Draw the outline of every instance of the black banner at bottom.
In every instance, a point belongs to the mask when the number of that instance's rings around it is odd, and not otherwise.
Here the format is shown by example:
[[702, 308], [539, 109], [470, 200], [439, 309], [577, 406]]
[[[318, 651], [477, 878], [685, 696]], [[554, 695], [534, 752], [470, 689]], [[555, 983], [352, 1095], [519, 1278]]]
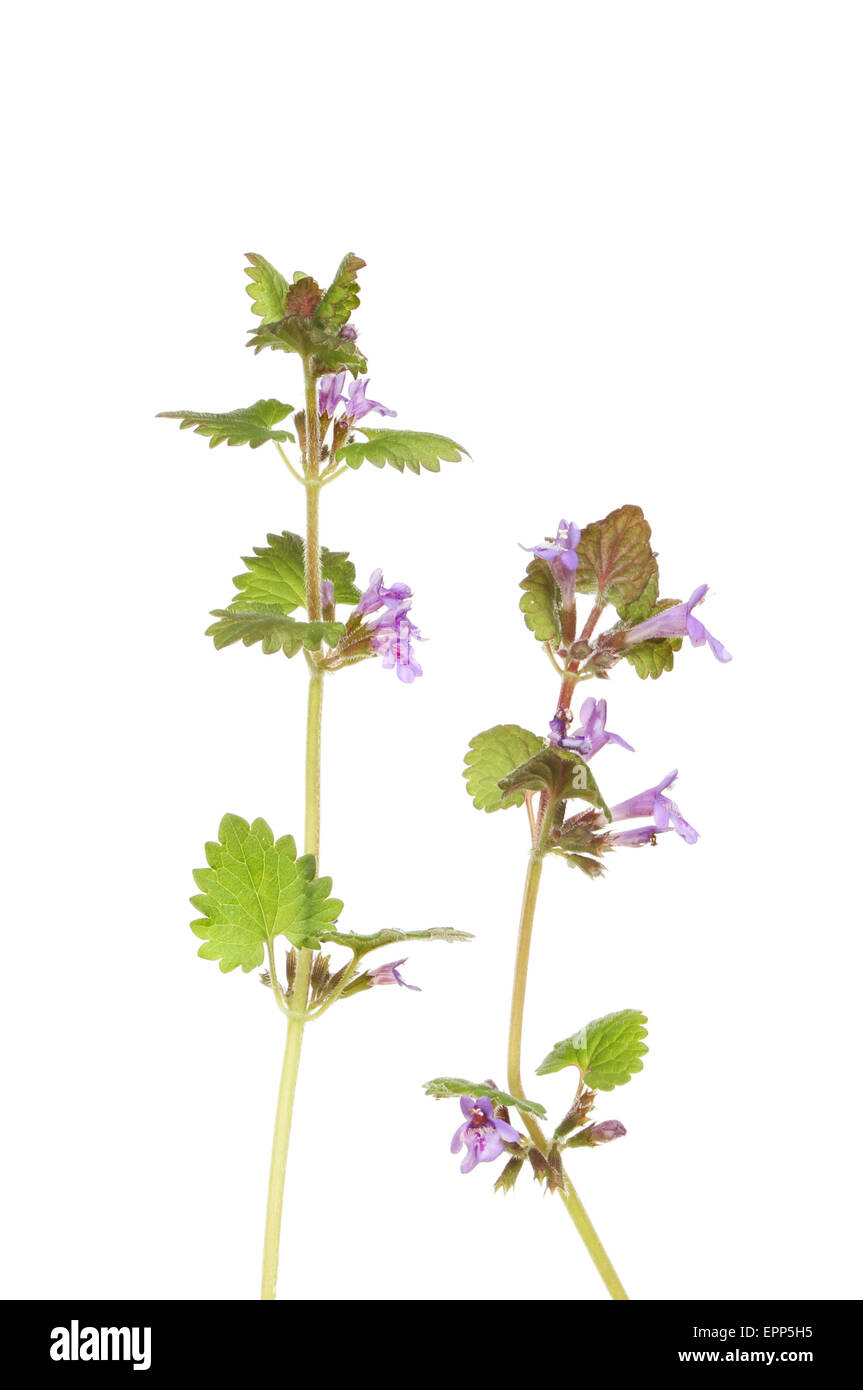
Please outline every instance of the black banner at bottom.
[[197, 1377], [282, 1373], [296, 1383], [297, 1375], [370, 1374], [383, 1379], [433, 1373], [438, 1363], [449, 1379], [481, 1373], [499, 1379], [524, 1374], [530, 1364], [542, 1364], [542, 1374], [607, 1386], [625, 1372], [710, 1366], [732, 1372], [737, 1368], [847, 1370], [857, 1335], [859, 1302], [764, 1301], [760, 1302], [587, 1302], [438, 1303], [361, 1300], [354, 1302], [135, 1302], [71, 1300], [3, 1303], [4, 1340], [26, 1374], [34, 1370], [62, 1383], [66, 1378], [138, 1375], [152, 1379], [189, 1371]]

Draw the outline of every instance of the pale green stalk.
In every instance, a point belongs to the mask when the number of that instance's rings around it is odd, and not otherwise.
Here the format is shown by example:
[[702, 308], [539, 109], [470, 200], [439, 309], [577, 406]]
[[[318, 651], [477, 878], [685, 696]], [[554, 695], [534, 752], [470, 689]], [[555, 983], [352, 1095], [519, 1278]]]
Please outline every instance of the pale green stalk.
[[[524, 889], [514, 973], [508, 1049], [508, 1088], [514, 1096], [525, 1099], [521, 1078], [521, 1047], [527, 978], [533, 925], [540, 883], [549, 816], [546, 808], [540, 812], [537, 831], [531, 851]], [[565, 1206], [612, 1298], [618, 1301], [628, 1300], [628, 1296], [570, 1179], [564, 1170], [564, 1188], [559, 1190]], [[535, 1117], [527, 1112], [519, 1111], [533, 1144], [546, 1157], [550, 1146]]]
[[[293, 1109], [304, 1033], [313, 953], [306, 947], [298, 952], [297, 971], [291, 996], [285, 1050], [279, 1089], [269, 1182], [265, 1231], [261, 1296], [264, 1301], [275, 1299], [285, 1178]], [[315, 378], [305, 361], [306, 441], [304, 482], [307, 504], [305, 551], [305, 581], [309, 621], [318, 621], [322, 618], [319, 518], [320, 479], [320, 443]], [[305, 789], [305, 824], [304, 853], [314, 855], [319, 862], [321, 815], [321, 759], [323, 671], [311, 661], [307, 717]]]

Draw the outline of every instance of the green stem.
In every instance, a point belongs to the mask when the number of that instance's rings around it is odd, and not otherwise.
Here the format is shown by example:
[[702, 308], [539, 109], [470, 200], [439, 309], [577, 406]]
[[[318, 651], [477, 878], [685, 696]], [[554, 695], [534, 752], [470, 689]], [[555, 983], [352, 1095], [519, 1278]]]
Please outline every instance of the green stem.
[[[539, 825], [536, 840], [531, 852], [524, 890], [514, 974], [508, 1050], [508, 1088], [515, 1097], [525, 1098], [521, 1077], [521, 1044], [527, 979], [532, 932], [540, 883], [549, 815], [547, 810]], [[565, 1186], [561, 1191], [561, 1197], [572, 1220], [612, 1298], [621, 1302], [628, 1297], [568, 1175], [564, 1172]], [[519, 1111], [531, 1140], [544, 1156], [548, 1154], [549, 1143], [533, 1115]]]
[[[292, 1118], [306, 1017], [313, 952], [303, 947], [298, 954], [297, 971], [290, 999], [285, 1049], [278, 1097], [269, 1182], [264, 1245], [261, 1298], [266, 1301], [275, 1299], [284, 1188]], [[308, 617], [310, 621], [320, 620], [322, 615], [319, 527], [319, 481], [320, 445], [315, 378], [305, 362], [306, 410], [306, 458], [307, 529], [305, 551], [305, 575]], [[321, 816], [320, 810], [323, 671], [311, 662], [307, 716], [304, 853], [313, 855], [319, 861]]]

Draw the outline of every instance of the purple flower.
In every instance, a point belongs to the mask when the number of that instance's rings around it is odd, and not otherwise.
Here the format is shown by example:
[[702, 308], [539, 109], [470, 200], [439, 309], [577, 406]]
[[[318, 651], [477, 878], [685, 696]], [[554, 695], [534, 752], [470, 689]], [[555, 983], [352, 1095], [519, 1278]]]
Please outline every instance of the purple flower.
[[[663, 832], [673, 828], [688, 844], [694, 844], [698, 838], [698, 832], [684, 820], [676, 804], [662, 793], [673, 784], [678, 774], [675, 770], [655, 787], [646, 790], [611, 808], [612, 821], [617, 821], [652, 816], [654, 820], [653, 826], [644, 828], [656, 832]], [[649, 839], [639, 839], [618, 837], [616, 843], [633, 845], [647, 843]]]
[[493, 1161], [503, 1153], [505, 1143], [520, 1144], [520, 1134], [507, 1122], [494, 1118], [492, 1101], [486, 1096], [475, 1099], [463, 1095], [460, 1099], [461, 1110], [466, 1119], [456, 1132], [451, 1143], [451, 1153], [457, 1153], [464, 1146], [467, 1152], [460, 1165], [462, 1174], [470, 1172], [481, 1162]]
[[344, 370], [336, 374], [323, 376], [320, 381], [319, 400], [319, 410], [322, 415], [333, 417], [340, 402], [344, 401], [345, 397], [341, 394], [346, 374]]
[[409, 984], [403, 979], [397, 967], [405, 963], [407, 957], [402, 959], [384, 964], [373, 969], [368, 972], [368, 978], [373, 986], [395, 984], [416, 991], [420, 991], [420, 987]]
[[656, 638], [688, 636], [693, 646], [700, 646], [707, 642], [715, 657], [722, 663], [730, 661], [732, 656], [692, 613], [693, 609], [701, 603], [709, 590], [706, 584], [698, 587], [687, 602], [677, 604], [633, 627], [626, 633], [624, 645], [628, 647], [640, 642]]
[[532, 547], [521, 546], [522, 549], [529, 550], [538, 558], [548, 563], [554, 576], [562, 590], [572, 591], [574, 587], [574, 576], [578, 563], [577, 549], [582, 534], [574, 523], [561, 519], [554, 541]]
[[373, 652], [380, 656], [385, 669], [395, 668], [401, 682], [409, 683], [422, 674], [422, 669], [415, 656], [412, 644], [414, 640], [422, 640], [418, 629], [406, 615], [411, 606], [412, 592], [408, 584], [398, 583], [387, 589], [383, 584], [382, 571], [378, 569], [371, 574], [368, 587], [354, 610], [354, 615], [361, 617], [378, 613], [379, 617], [367, 627]]
[[354, 615], [363, 616], [374, 613], [383, 608], [395, 613], [404, 612], [410, 607], [412, 592], [408, 584], [398, 583], [387, 589], [383, 585], [382, 569], [377, 569], [371, 574], [368, 586], [354, 610]]
[[334, 582], [330, 580], [324, 579], [321, 582], [321, 598], [322, 608], [326, 609], [334, 606]]
[[606, 730], [607, 704], [605, 698], [597, 701], [591, 696], [582, 705], [580, 711], [581, 726], [571, 733], [567, 733], [568, 713], [560, 710], [550, 724], [551, 733], [549, 741], [551, 745], [577, 752], [587, 761], [594, 756], [608, 743], [614, 743], [630, 751], [636, 751], [622, 737]]
[[342, 340], [347, 341], [355, 341], [358, 336], [357, 330], [353, 325], [346, 323], [341, 327], [339, 335]]
[[404, 611], [386, 611], [377, 620], [371, 630], [371, 643], [373, 651], [381, 657], [384, 669], [396, 669], [398, 677], [403, 683], [412, 683], [416, 676], [422, 676], [422, 668], [416, 658], [411, 644], [414, 639], [421, 640], [418, 628], [409, 620]]
[[345, 417], [352, 423], [359, 420], [372, 411], [376, 411], [382, 415], [394, 417], [397, 412], [386, 407], [382, 403], [367, 399], [365, 395], [369, 379], [358, 378], [350, 383], [345, 408]]
[[577, 1137], [577, 1145], [593, 1146], [608, 1143], [625, 1136], [627, 1132], [622, 1122], [615, 1120], [610, 1120], [602, 1122], [590, 1124]]

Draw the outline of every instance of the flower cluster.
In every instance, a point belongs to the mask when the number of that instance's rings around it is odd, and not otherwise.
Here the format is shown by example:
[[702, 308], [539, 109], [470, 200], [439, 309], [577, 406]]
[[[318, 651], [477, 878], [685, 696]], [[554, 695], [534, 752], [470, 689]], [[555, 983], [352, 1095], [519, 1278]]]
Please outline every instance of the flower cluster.
[[412, 644], [414, 640], [422, 640], [418, 629], [407, 616], [412, 600], [412, 591], [406, 584], [398, 583], [388, 588], [383, 585], [382, 571], [378, 569], [372, 573], [368, 586], [354, 610], [353, 616], [363, 618], [369, 615], [379, 614], [375, 621], [367, 625], [373, 652], [381, 657], [385, 669], [395, 668], [400, 681], [410, 684], [423, 670], [416, 658]]
[[372, 411], [376, 411], [385, 416], [393, 417], [398, 413], [388, 408], [381, 403], [367, 398], [368, 378], [358, 378], [351, 381], [348, 387], [347, 396], [342, 394], [347, 372], [343, 370], [338, 373], [324, 376], [320, 379], [319, 400], [319, 411], [329, 419], [334, 418], [341, 403], [344, 407], [342, 419], [350, 426]]

